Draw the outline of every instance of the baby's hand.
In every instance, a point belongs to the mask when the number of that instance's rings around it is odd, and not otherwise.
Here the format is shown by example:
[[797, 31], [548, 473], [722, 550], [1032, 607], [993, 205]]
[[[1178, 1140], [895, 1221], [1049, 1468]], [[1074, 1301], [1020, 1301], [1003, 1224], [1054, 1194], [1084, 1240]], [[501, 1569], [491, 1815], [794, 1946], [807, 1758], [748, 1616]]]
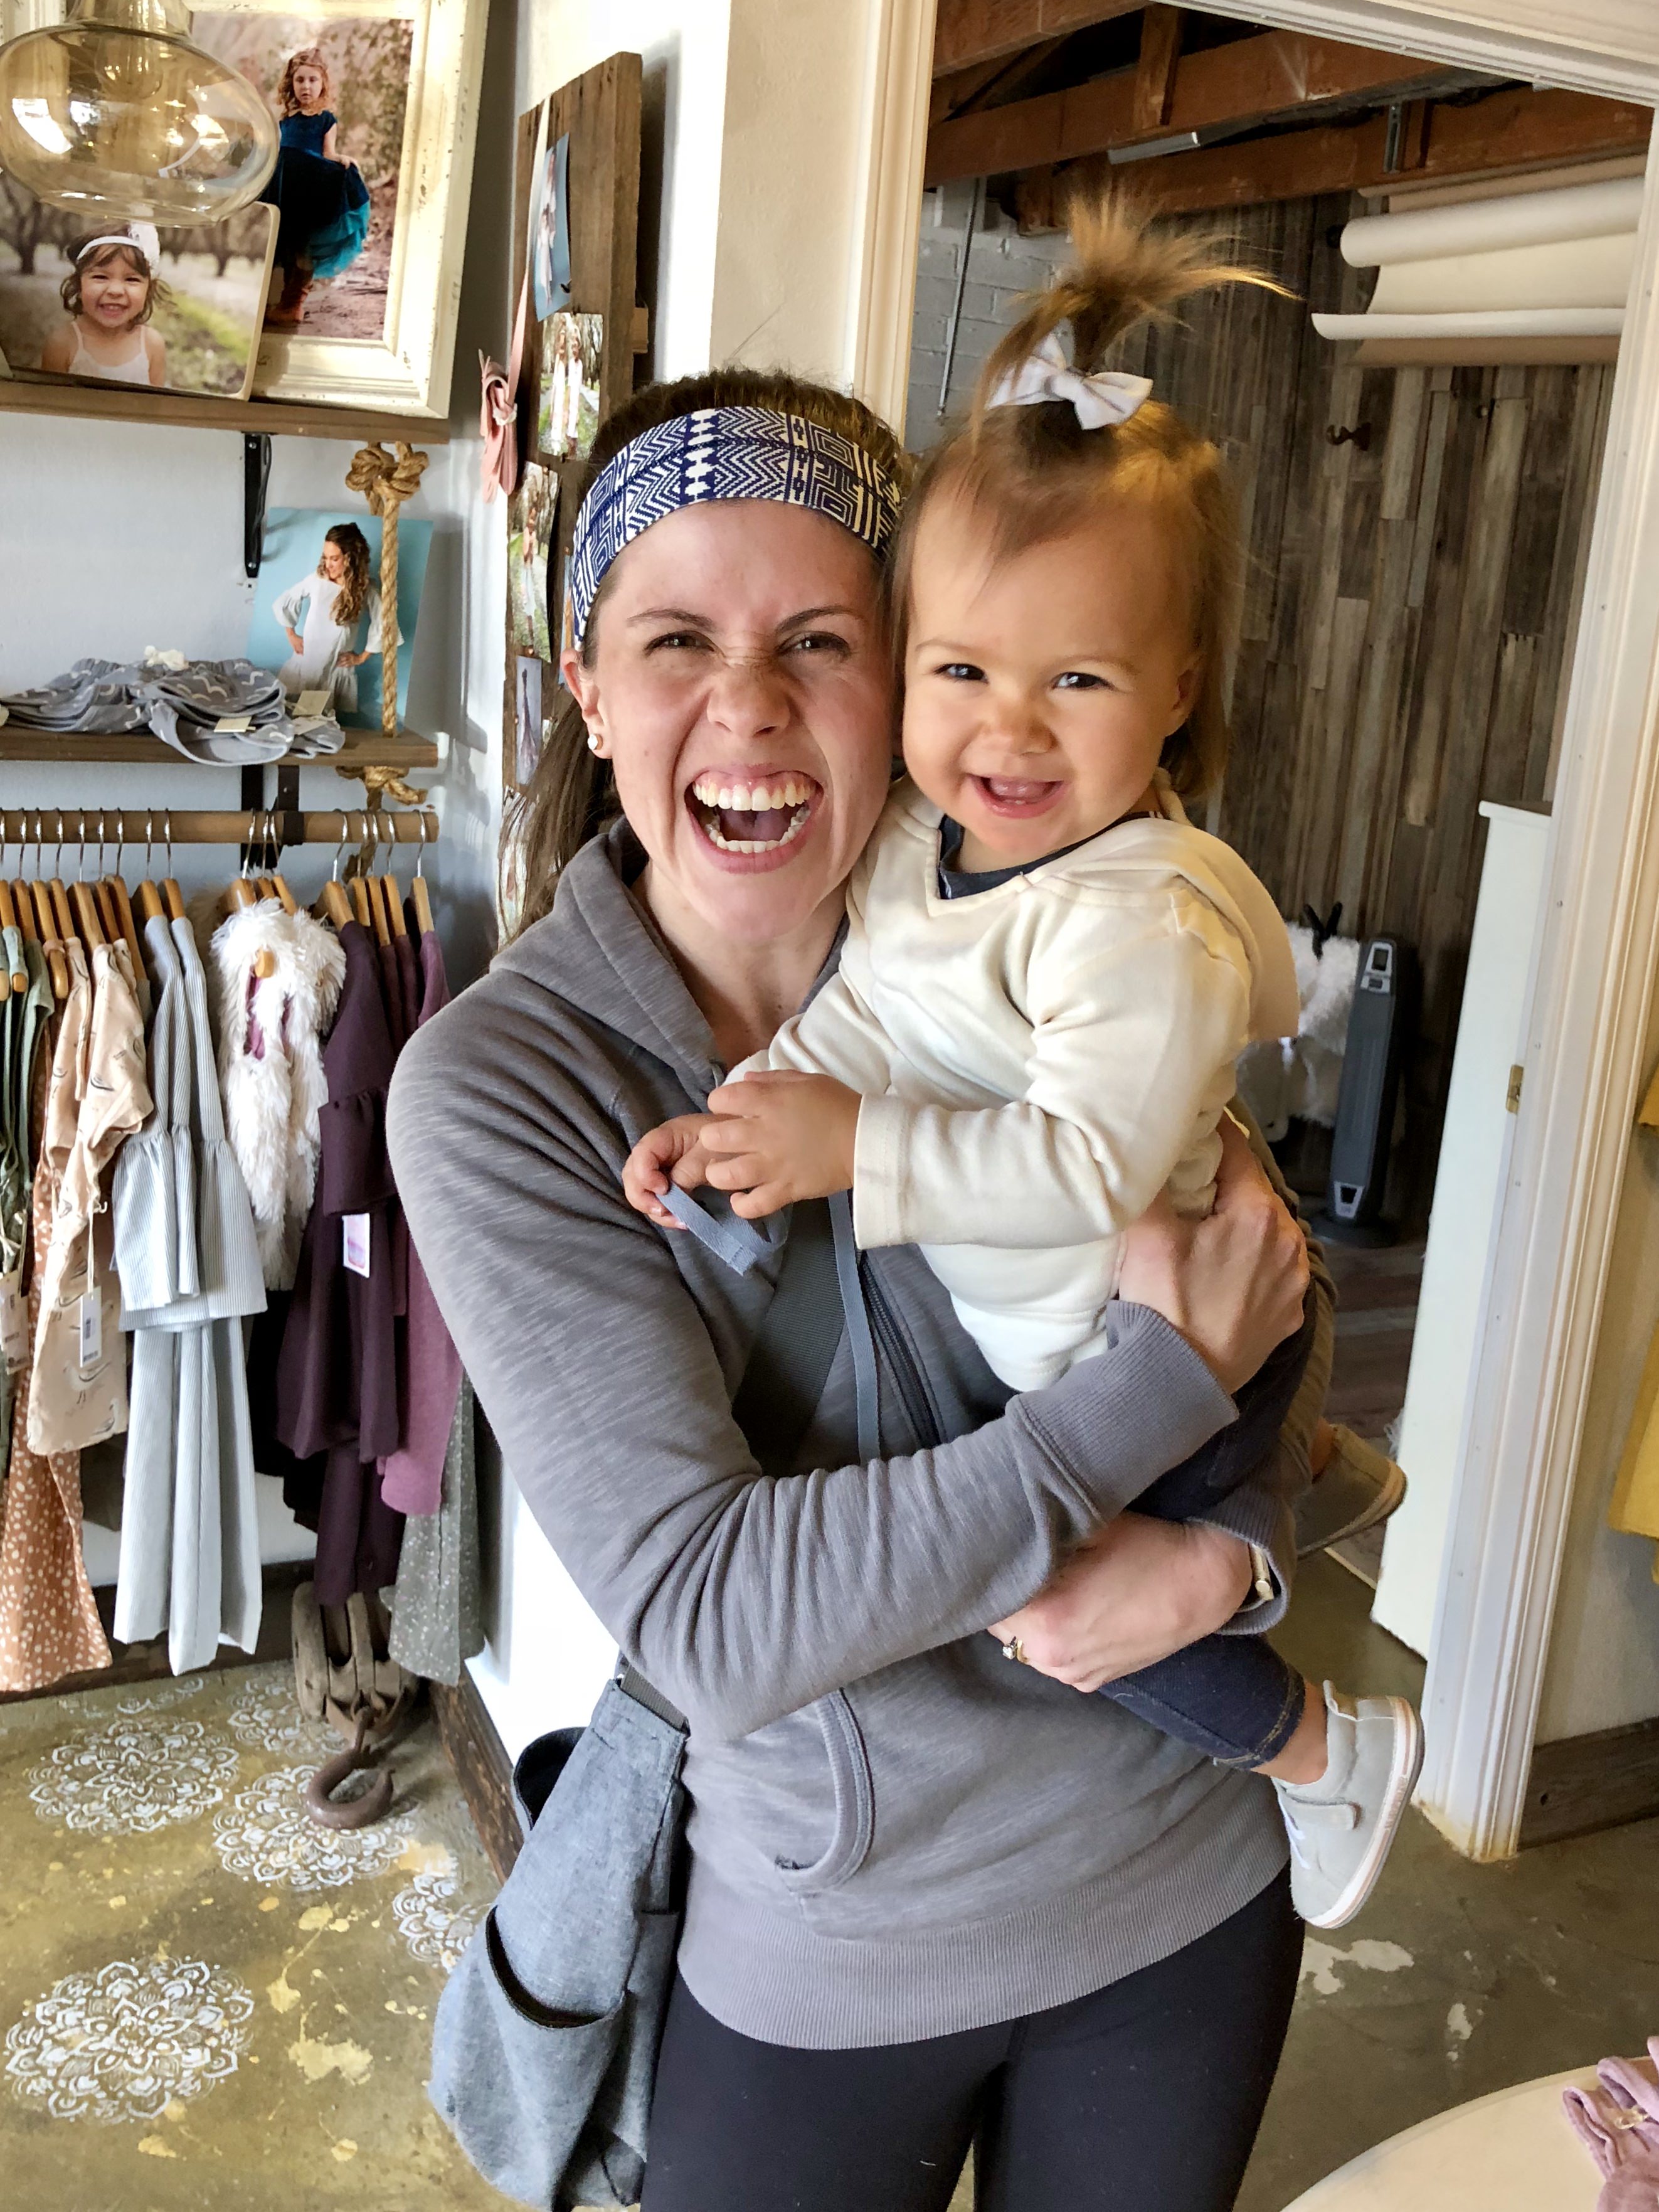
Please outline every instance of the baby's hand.
[[727, 1084], [710, 1094], [711, 1119], [701, 1133], [702, 1150], [710, 1157], [703, 1181], [734, 1194], [732, 1211], [746, 1218], [762, 1217], [794, 1201], [828, 1195], [852, 1186], [855, 1133], [860, 1101], [860, 1093], [826, 1076], [772, 1071]]
[[682, 1188], [694, 1188], [708, 1180], [708, 1157], [701, 1141], [712, 1119], [711, 1115], [691, 1114], [673, 1118], [647, 1133], [633, 1148], [623, 1173], [624, 1192], [631, 1206], [662, 1227], [680, 1231], [684, 1226], [662, 1201], [671, 1182]]

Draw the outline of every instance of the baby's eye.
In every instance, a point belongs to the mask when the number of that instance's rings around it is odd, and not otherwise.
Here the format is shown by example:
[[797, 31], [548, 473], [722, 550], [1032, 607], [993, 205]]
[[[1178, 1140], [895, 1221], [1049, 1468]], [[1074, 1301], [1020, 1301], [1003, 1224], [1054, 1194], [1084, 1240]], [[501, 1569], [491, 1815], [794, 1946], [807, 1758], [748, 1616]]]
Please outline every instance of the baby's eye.
[[1080, 690], [1101, 688], [1112, 688], [1104, 678], [1096, 674], [1085, 672], [1072, 671], [1064, 672], [1055, 679], [1054, 688]]
[[984, 671], [976, 665], [958, 661], [942, 665], [936, 672], [954, 682], [984, 682]]

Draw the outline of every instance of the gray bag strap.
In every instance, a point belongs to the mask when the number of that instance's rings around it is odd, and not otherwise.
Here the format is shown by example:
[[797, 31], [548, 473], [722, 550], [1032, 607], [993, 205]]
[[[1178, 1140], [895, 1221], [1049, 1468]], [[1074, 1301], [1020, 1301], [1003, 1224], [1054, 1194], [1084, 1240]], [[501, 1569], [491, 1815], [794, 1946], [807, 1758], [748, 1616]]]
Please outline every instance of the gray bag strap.
[[[850, 1209], [844, 1238], [829, 1202], [818, 1199], [794, 1206], [776, 1287], [757, 1333], [732, 1406], [732, 1413], [762, 1469], [770, 1476], [788, 1472], [817, 1409], [843, 1330], [852, 1333], [858, 1382], [860, 1449], [865, 1453], [866, 1427], [873, 1433], [873, 1412], [866, 1413], [866, 1396], [873, 1397], [874, 1358], [869, 1326], [857, 1285], [856, 1254], [850, 1246]], [[615, 1677], [619, 1688], [671, 1726], [685, 1729], [684, 1717], [625, 1660]], [[842, 1247], [851, 1254], [851, 1304]], [[700, 1220], [724, 1228], [698, 1207]], [[732, 1217], [738, 1229], [750, 1229], [740, 1217]], [[723, 1246], [708, 1237], [713, 1249]]]

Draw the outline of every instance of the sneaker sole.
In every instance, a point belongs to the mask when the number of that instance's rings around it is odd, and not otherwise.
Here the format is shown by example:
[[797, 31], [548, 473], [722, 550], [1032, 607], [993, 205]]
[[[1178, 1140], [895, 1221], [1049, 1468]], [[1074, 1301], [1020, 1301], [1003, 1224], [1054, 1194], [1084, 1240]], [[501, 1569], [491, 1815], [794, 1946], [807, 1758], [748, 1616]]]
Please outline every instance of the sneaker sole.
[[1403, 1720], [1404, 1727], [1396, 1729], [1395, 1755], [1382, 1808], [1370, 1847], [1343, 1893], [1326, 1913], [1306, 1921], [1309, 1926], [1329, 1930], [1344, 1925], [1361, 1911], [1379, 1877], [1420, 1772], [1424, 1754], [1424, 1735], [1420, 1718], [1412, 1705], [1402, 1698], [1389, 1698], [1397, 1722]]
[[1372, 1501], [1347, 1523], [1320, 1537], [1316, 1543], [1298, 1547], [1297, 1556], [1300, 1559], [1309, 1558], [1366, 1531], [1391, 1517], [1406, 1498], [1408, 1480], [1402, 1468], [1377, 1453], [1389, 1472], [1380, 1481]]

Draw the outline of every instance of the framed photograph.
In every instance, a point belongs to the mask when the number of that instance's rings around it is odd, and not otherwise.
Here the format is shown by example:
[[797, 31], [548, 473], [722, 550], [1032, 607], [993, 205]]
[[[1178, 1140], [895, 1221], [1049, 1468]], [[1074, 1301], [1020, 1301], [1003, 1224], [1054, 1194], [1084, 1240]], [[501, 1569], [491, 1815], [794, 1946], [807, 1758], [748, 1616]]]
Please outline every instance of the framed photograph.
[[0, 356], [9, 372], [243, 399], [253, 379], [276, 234], [275, 210], [258, 204], [216, 225], [160, 229], [144, 222], [92, 221], [48, 205], [13, 177], [0, 172]]
[[518, 489], [513, 495], [508, 511], [508, 603], [512, 643], [515, 653], [551, 661], [548, 606], [549, 552], [558, 506], [559, 481], [552, 472], [532, 463], [525, 466]]
[[544, 663], [532, 656], [518, 656], [515, 665], [515, 780], [519, 786], [526, 787], [533, 775], [541, 753], [544, 731], [543, 700]]
[[[267, 514], [261, 565], [246, 652], [255, 665], [278, 672], [287, 696], [306, 712], [331, 713], [347, 728], [381, 726], [381, 647], [384, 619], [378, 584], [383, 522], [360, 507], [355, 511], [273, 509]], [[398, 531], [398, 708], [400, 725], [405, 714], [410, 669], [433, 526], [431, 520], [402, 518]]]
[[550, 147], [539, 147], [532, 191], [528, 246], [534, 315], [539, 322], [568, 307], [570, 298], [570, 254], [568, 228], [568, 133], [565, 133]]
[[447, 410], [488, 0], [313, 0], [303, 12], [265, 0], [222, 0], [193, 14], [192, 37], [241, 72], [264, 95], [279, 125], [283, 150], [267, 194], [277, 213], [272, 286], [252, 387], [258, 397], [442, 415]]

